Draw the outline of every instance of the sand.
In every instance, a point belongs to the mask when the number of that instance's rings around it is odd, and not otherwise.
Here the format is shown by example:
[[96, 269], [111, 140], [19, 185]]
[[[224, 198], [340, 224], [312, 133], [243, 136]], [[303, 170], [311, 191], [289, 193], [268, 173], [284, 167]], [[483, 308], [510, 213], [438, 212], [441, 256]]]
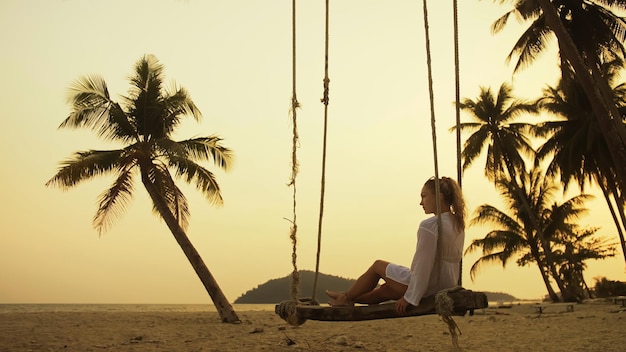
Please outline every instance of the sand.
[[550, 305], [540, 315], [531, 304], [514, 304], [509, 308], [491, 308], [476, 311], [473, 316], [454, 317], [462, 333], [458, 341], [459, 347], [454, 347], [446, 324], [436, 315], [356, 322], [328, 322], [308, 321], [299, 327], [290, 326], [271, 311], [242, 311], [237, 313], [242, 320], [242, 324], [223, 324], [215, 312], [12, 312], [0, 314], [0, 351], [199, 351], [469, 351], [626, 351], [626, 307], [603, 300], [574, 305], [574, 311], [568, 311], [564, 305]]

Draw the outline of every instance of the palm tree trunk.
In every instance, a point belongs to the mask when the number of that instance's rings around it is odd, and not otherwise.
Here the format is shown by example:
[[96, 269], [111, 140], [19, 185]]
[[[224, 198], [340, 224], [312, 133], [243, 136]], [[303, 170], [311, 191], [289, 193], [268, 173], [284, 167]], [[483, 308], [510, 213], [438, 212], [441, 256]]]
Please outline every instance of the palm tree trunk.
[[[549, 285], [549, 279], [545, 277], [545, 273], [543, 272], [544, 265], [547, 270], [548, 269], [560, 290], [562, 293], [565, 287], [557, 272], [552, 255], [552, 253], [549, 242], [545, 237], [542, 229], [537, 218], [537, 214], [534, 213], [523, 190], [523, 184], [521, 187], [518, 183], [515, 170], [507, 155], [504, 155], [502, 160], [509, 175], [510, 181], [515, 189], [522, 204], [531, 222], [531, 225], [535, 231], [541, 246], [544, 252], [544, 259], [545, 265], [540, 261], [537, 262], [542, 272], [542, 276], [545, 282], [547, 283], [548, 291], [553, 302], [558, 302], [559, 298]], [[493, 140], [497, 143], [502, 143], [497, 138]], [[501, 145], [499, 150], [505, 150]]]
[[543, 263], [542, 259], [537, 248], [532, 248], [531, 250], [532, 254], [535, 259], [537, 263], [538, 268], [539, 268], [542, 279], [547, 290], [550, 298], [553, 302], [558, 302], [559, 300], [558, 296], [552, 287], [550, 283], [549, 276], [546, 272], [545, 267], [542, 263]]
[[[600, 171], [596, 171], [594, 175], [596, 182], [603, 192], [606, 201], [617, 229], [625, 262], [626, 262], [626, 243], [622, 227], [626, 228], [626, 216], [622, 205], [625, 204], [622, 197], [617, 189], [617, 184], [621, 184], [619, 177], [619, 166], [615, 165], [615, 174], [603, 175]], [[610, 88], [598, 69], [593, 69], [598, 66], [593, 66], [592, 71], [596, 78], [595, 81], [600, 81], [599, 88], [602, 92], [602, 94], [606, 101], [610, 101], [611, 97]], [[565, 68], [571, 60], [566, 59], [566, 55], [560, 55], [561, 61], [561, 67], [563, 72], [562, 79], [566, 79], [570, 76], [565, 73]], [[598, 114], [598, 105], [603, 105], [601, 102], [595, 101], [594, 113], [599, 121], [601, 118]], [[614, 152], [608, 138], [606, 138], [604, 129], [601, 132], [605, 138], [610, 153]], [[612, 195], [615, 201], [615, 207], [611, 204], [610, 195]], [[594, 103], [593, 98], [588, 96], [588, 99], [593, 106]], [[610, 155], [611, 159], [615, 163], [616, 155]], [[623, 127], [623, 123], [619, 123], [617, 127]], [[565, 53], [566, 49], [561, 46], [561, 50]], [[616, 217], [618, 212], [621, 221]], [[623, 129], [618, 128], [619, 132]], [[623, 134], [621, 139], [624, 140]], [[584, 84], [580, 84], [585, 88]], [[614, 180], [616, 176], [618, 180]]]
[[[623, 232], [621, 223], [622, 224], [626, 224], [626, 218], [623, 212], [618, 213], [620, 214], [621, 224], [617, 216], [616, 212], [610, 200], [609, 191], [606, 190], [606, 187], [601, 187], [604, 197], [613, 219], [618, 233], [623, 254], [626, 262], [626, 243]], [[619, 204], [620, 201], [624, 204], [620, 199], [622, 198], [617, 196], [619, 195], [613, 194], [614, 199], [616, 204]], [[617, 192], [614, 186], [611, 192]], [[601, 184], [600, 182], [597, 183]]]
[[142, 181], [152, 200], [173, 235], [209, 294], [218, 312], [222, 322], [227, 323], [242, 323], [231, 305], [208, 268], [182, 228], [154, 186], [150, 181], [148, 176], [142, 167]]

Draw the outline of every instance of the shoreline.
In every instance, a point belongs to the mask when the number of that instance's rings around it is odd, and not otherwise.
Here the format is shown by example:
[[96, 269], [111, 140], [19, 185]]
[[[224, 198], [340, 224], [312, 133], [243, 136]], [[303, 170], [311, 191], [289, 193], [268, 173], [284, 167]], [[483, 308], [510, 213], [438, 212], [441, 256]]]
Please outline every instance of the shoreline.
[[29, 351], [270, 351], [351, 351], [355, 349], [367, 351], [544, 351], [622, 351], [626, 333], [626, 308], [606, 301], [594, 301], [575, 305], [573, 311], [567, 311], [562, 304], [545, 303], [549, 308], [538, 314], [531, 304], [513, 304], [506, 308], [496, 307], [477, 310], [473, 316], [454, 317], [461, 332], [458, 348], [453, 347], [447, 325], [436, 315], [351, 322], [330, 322], [308, 321], [299, 327], [290, 326], [274, 313], [267, 311], [237, 311], [242, 324], [222, 324], [216, 312], [131, 311], [7, 312], [0, 315], [0, 351], [22, 352]]

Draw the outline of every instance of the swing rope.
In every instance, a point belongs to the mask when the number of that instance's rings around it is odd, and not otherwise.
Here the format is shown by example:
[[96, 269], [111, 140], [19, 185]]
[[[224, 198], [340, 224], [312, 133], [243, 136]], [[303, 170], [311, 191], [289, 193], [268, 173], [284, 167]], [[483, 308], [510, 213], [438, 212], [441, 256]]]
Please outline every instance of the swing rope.
[[290, 232], [290, 237], [292, 244], [292, 263], [293, 267], [291, 285], [290, 291], [291, 297], [294, 302], [298, 302], [299, 290], [299, 274], [297, 266], [297, 253], [296, 249], [297, 245], [297, 196], [296, 179], [299, 169], [299, 165], [297, 157], [297, 151], [299, 136], [297, 126], [297, 110], [300, 106], [296, 94], [296, 0], [292, 0], [292, 92], [290, 112], [292, 119], [292, 155], [291, 165], [292, 167], [290, 179], [288, 185], [293, 188], [292, 199], [292, 205], [293, 209]]
[[[436, 206], [437, 211], [438, 237], [441, 240], [441, 229], [442, 225], [441, 214], [440, 186], [438, 168], [436, 124], [434, 104], [434, 97], [432, 73], [432, 65], [429, 28], [427, 0], [423, 0], [423, 11], [425, 35], [426, 54], [428, 71], [429, 97], [431, 113], [431, 123], [432, 139], [434, 159]], [[447, 291], [441, 295], [437, 294], [437, 301], [446, 302], [439, 305], [441, 309], [437, 309], [437, 313], [441, 316], [443, 321], [447, 324], [450, 332], [453, 345], [458, 348], [458, 338], [457, 329], [460, 333], [458, 326], [452, 317], [453, 311], [453, 304], [451, 300], [447, 295]], [[440, 240], [437, 240], [437, 253], [438, 261], [441, 255]]]
[[456, 134], [457, 168], [457, 178], [459, 186], [462, 187], [462, 178], [461, 155], [461, 135], [459, 125], [460, 127], [460, 79], [459, 46], [459, 37], [458, 14], [458, 0], [453, 0], [453, 18], [454, 40], [454, 54], [455, 76], [455, 112]]
[[[453, 17], [454, 39], [455, 78], [455, 112], [456, 134], [457, 162], [457, 180], [460, 188], [462, 189], [462, 178], [461, 155], [461, 132], [459, 127], [460, 125], [460, 74], [459, 51], [459, 39], [458, 16], [458, 0], [453, 0]], [[462, 258], [459, 264], [459, 276], [458, 285], [462, 286], [463, 263]]]
[[315, 301], [319, 271], [320, 256], [321, 250], [322, 229], [324, 208], [325, 190], [326, 157], [327, 147], [327, 133], [328, 115], [329, 93], [329, 82], [330, 84], [329, 74], [329, 0], [326, 0], [325, 13], [325, 54], [324, 69], [325, 73], [323, 83], [324, 90], [321, 101], [324, 105], [323, 147], [322, 160], [321, 183], [320, 200], [318, 226], [316, 262], [312, 296], [312, 301]]
[[[296, 196], [296, 178], [299, 167], [297, 156], [297, 149], [299, 141], [297, 126], [297, 110], [299, 106], [296, 95], [296, 0], [292, 0], [292, 54], [293, 58], [292, 67], [292, 95], [290, 111], [293, 126], [292, 151], [292, 171], [290, 181], [288, 185], [293, 187], [293, 215], [290, 236], [292, 243], [292, 260], [293, 268], [291, 284], [291, 290], [292, 302], [282, 302], [275, 311], [292, 325], [297, 326], [303, 324], [306, 319], [298, 315], [297, 306], [303, 302], [298, 298], [300, 285], [296, 251], [297, 247]], [[325, 184], [327, 132], [329, 93], [328, 59], [329, 55], [329, 0], [326, 0], [325, 29], [325, 63], [324, 92], [321, 101], [324, 105], [323, 148], [320, 203], [318, 225], [318, 237], [315, 276], [312, 297], [307, 304], [316, 304], [315, 297], [317, 286], [321, 248], [321, 240], [324, 206]], [[429, 98], [431, 113], [431, 126], [435, 175], [435, 193], [440, 195], [436, 125], [434, 101], [432, 66], [428, 17], [427, 0], [423, 0], [425, 38], [428, 72]], [[453, 303], [446, 289], [437, 295], [436, 300], [437, 306], [436, 311], [448, 325], [454, 346], [458, 346], [457, 342], [460, 331], [452, 317], [453, 313]], [[460, 117], [459, 108], [459, 89], [458, 38], [457, 1], [454, 0], [454, 29], [455, 63], [457, 142], [457, 164], [458, 178], [460, 184], [460, 135], [458, 129]], [[437, 195], [436, 200], [439, 232], [441, 232], [441, 203]]]
[[[275, 312], [292, 326], [301, 326], [307, 319], [344, 321], [349, 320], [362, 320], [401, 317], [388, 312], [384, 315], [378, 315], [383, 311], [369, 312], [373, 315], [363, 315], [367, 309], [377, 306], [354, 307], [348, 312], [340, 313], [341, 309], [331, 307], [323, 308], [315, 301], [315, 294], [319, 269], [319, 263], [321, 243], [321, 233], [325, 187], [325, 168], [326, 152], [329, 80], [328, 75], [328, 22], [329, 17], [328, 6], [329, 0], [326, 0], [326, 38], [324, 96], [321, 100], [324, 105], [324, 139], [322, 169], [322, 180], [319, 221], [318, 226], [318, 246], [313, 298], [309, 300], [303, 299], [298, 299], [299, 281], [299, 276], [296, 263], [296, 235], [297, 231], [296, 216], [296, 176], [298, 172], [298, 164], [296, 152], [298, 144], [298, 139], [296, 111], [299, 106], [296, 96], [296, 78], [295, 4], [296, 0], [292, 0], [293, 6], [293, 91], [290, 110], [293, 120], [292, 159], [292, 173], [289, 185], [294, 187], [293, 192], [293, 217], [291, 231], [291, 237], [293, 244], [292, 262], [294, 269], [292, 277], [292, 300], [282, 302], [275, 307]], [[434, 312], [439, 315], [448, 326], [453, 345], [458, 348], [458, 335], [462, 334], [452, 316], [468, 309], [472, 312], [476, 308], [484, 308], [488, 306], [487, 297], [484, 293], [474, 294], [470, 291], [465, 291], [460, 285], [459, 278], [459, 286], [443, 290], [437, 293], [434, 298]], [[430, 35], [429, 30], [427, 0], [423, 0], [425, 36], [427, 58], [432, 137], [434, 158], [436, 203], [438, 216], [438, 232], [441, 237], [441, 208], [437, 150], [437, 140], [432, 70], [432, 62], [430, 50]], [[455, 39], [455, 54], [457, 101], [457, 131], [459, 124], [459, 86], [457, 12], [456, 0], [454, 3]], [[460, 171], [460, 142], [457, 134], [457, 167]], [[439, 240], [436, 255], [440, 256]], [[416, 315], [431, 314], [428, 310]], [[356, 312], [352, 316], [352, 310], [363, 309]], [[395, 307], [391, 305], [391, 309], [395, 312]], [[458, 302], [461, 307], [454, 307]]]

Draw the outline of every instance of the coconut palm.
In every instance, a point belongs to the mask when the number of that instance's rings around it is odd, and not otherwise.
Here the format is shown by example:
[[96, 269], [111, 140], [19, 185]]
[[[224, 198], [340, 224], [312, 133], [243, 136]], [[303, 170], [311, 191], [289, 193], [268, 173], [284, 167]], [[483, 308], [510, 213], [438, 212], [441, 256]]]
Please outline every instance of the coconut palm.
[[[557, 284], [563, 281], [553, 259], [546, 256], [545, 248], [549, 248], [551, 253], [561, 247], [555, 247], [556, 239], [565, 244], [566, 236], [556, 236], [562, 233], [572, 233], [576, 228], [575, 221], [587, 210], [581, 207], [591, 196], [583, 194], [569, 199], [561, 204], [551, 204], [558, 190], [551, 178], [545, 176], [536, 163], [531, 171], [520, 175], [526, 186], [523, 193], [524, 201], [520, 197], [518, 189], [503, 175], [496, 182], [496, 186], [505, 201], [508, 209], [504, 211], [487, 204], [481, 206], [477, 209], [475, 217], [470, 220], [471, 225], [484, 224], [495, 225], [496, 229], [489, 231], [484, 238], [474, 240], [466, 250], [466, 254], [481, 249], [483, 254], [471, 267], [470, 274], [473, 279], [483, 264], [499, 262], [504, 266], [513, 258], [517, 258], [517, 264], [522, 266], [534, 263], [538, 268], [550, 297], [557, 296], [550, 284], [550, 273]], [[565, 299], [567, 285], [559, 284], [562, 295]], [[540, 232], [535, 227], [536, 225], [532, 219], [539, 217]], [[531, 206], [531, 213], [526, 212], [526, 208], [521, 204], [525, 202]], [[558, 256], [560, 262], [563, 256]]]
[[626, 190], [626, 129], [621, 122], [621, 114], [615, 106], [607, 81], [600, 69], [602, 63], [617, 59], [622, 60], [626, 52], [623, 43], [626, 38], [626, 21], [611, 11], [613, 9], [620, 11], [626, 10], [626, 0], [600, 0], [596, 1], [576, 0], [569, 1], [555, 0], [515, 0], [513, 9], [498, 19], [493, 25], [492, 29], [497, 32], [503, 29], [512, 15], [532, 23], [515, 45], [508, 58], [518, 55], [516, 70], [531, 63], [547, 46], [551, 33], [555, 34], [558, 40], [562, 71], [575, 71], [575, 77], [580, 83], [589, 101], [600, 130], [610, 147], [608, 151], [616, 173], [616, 184], [622, 191]]
[[[499, 262], [505, 267], [511, 259], [516, 258], [519, 266], [532, 262], [536, 264], [549, 295], [554, 300], [558, 300], [558, 296], [550, 284], [550, 277], [543, 258], [541, 240], [536, 229], [537, 224], [529, 221], [539, 213], [538, 209], [532, 209], [532, 213], [528, 213], [520, 207], [516, 207], [520, 202], [519, 191], [505, 175], [501, 174], [494, 183], [506, 202], [508, 210], [504, 211], [488, 204], [480, 205], [475, 212], [475, 216], [470, 221], [470, 225], [493, 225], [494, 229], [489, 231], [484, 238], [473, 240], [465, 251], [466, 255], [480, 249], [483, 255], [472, 265], [469, 276], [473, 279], [484, 264]], [[524, 172], [520, 177], [528, 179], [528, 190], [540, 190], [540, 172], [535, 172], [532, 176]], [[528, 192], [524, 192], [528, 204], [529, 197]], [[537, 192], [542, 195], [546, 192]]]
[[[556, 30], [550, 26], [550, 11], [544, 12], [544, 4], [552, 5], [548, 10], [552, 9], [556, 11], [562, 27], [566, 30], [580, 53], [584, 56], [588, 63], [598, 67], [603, 62], [626, 56], [626, 50], [623, 44], [626, 39], [626, 20], [611, 11], [613, 9], [620, 11], [626, 10], [626, 0], [601, 0], [597, 1], [581, 0], [545, 0], [513, 0], [513, 9], [505, 13], [492, 24], [492, 32], [497, 33], [503, 30], [511, 17], [531, 22], [529, 26], [522, 34], [507, 57], [508, 62], [517, 57], [514, 70], [516, 71], [531, 64], [550, 44], [552, 32], [557, 35]], [[570, 59], [566, 53], [561, 53], [561, 60], [566, 63]], [[570, 69], [570, 65], [564, 64], [561, 69]]]
[[185, 89], [174, 87], [170, 91], [163, 87], [163, 67], [153, 55], [146, 55], [136, 62], [134, 73], [130, 78], [131, 88], [120, 104], [111, 98], [105, 81], [100, 76], [88, 76], [80, 78], [70, 88], [69, 100], [72, 109], [68, 117], [61, 123], [60, 128], [86, 128], [94, 130], [104, 140], [123, 144], [121, 149], [78, 151], [62, 162], [58, 171], [45, 185], [68, 189], [84, 181], [105, 175], [113, 175], [115, 179], [110, 187], [101, 195], [93, 223], [99, 233], [106, 231], [132, 197], [135, 179], [139, 176], [152, 201], [154, 212], [164, 220], [213, 300], [223, 322], [236, 323], [239, 319], [214, 278], [185, 232], [190, 213], [187, 200], [174, 181], [173, 175], [193, 185], [212, 203], [219, 204], [223, 202], [219, 186], [213, 173], [197, 162], [212, 161], [217, 167], [228, 170], [232, 159], [231, 151], [222, 145], [222, 139], [214, 135], [178, 141], [171, 140], [171, 136], [184, 117], [192, 117], [199, 121], [202, 115]]
[[604, 259], [615, 255], [615, 245], [604, 238], [593, 237], [599, 229], [595, 227], [585, 228], [581, 228], [574, 224], [570, 224], [569, 228], [565, 231], [559, 231], [558, 235], [553, 238], [554, 249], [553, 250], [553, 256], [558, 267], [558, 272], [565, 285], [565, 290], [562, 294], [564, 301], [581, 301], [592, 296], [584, 278], [583, 273], [587, 266], [586, 261]]
[[[462, 132], [471, 133], [464, 143], [461, 157], [463, 161], [462, 167], [465, 171], [482, 153], [487, 147], [487, 156], [485, 168], [485, 176], [492, 182], [505, 172], [510, 178], [514, 179], [520, 170], [525, 169], [524, 156], [533, 155], [534, 151], [525, 133], [531, 125], [527, 123], [515, 122], [516, 119], [523, 115], [536, 113], [536, 107], [528, 102], [517, 100], [512, 96], [512, 90], [508, 84], [502, 83], [495, 97], [490, 88], [481, 87], [478, 98], [474, 100], [467, 98], [462, 99], [460, 106], [461, 110], [467, 113], [473, 121], [460, 123], [458, 127]], [[450, 129], [455, 130], [457, 125]]]
[[[547, 172], [552, 175], [560, 173], [561, 181], [566, 190], [570, 182], [576, 182], [582, 191], [588, 182], [594, 182], [603, 190], [604, 196], [615, 223], [622, 246], [622, 250], [626, 260], [626, 247], [622, 230], [622, 224], [626, 224], [624, 212], [614, 209], [611, 196], [617, 205], [624, 204], [623, 194], [618, 189], [615, 168], [610, 157], [609, 146], [603, 137], [590, 105], [579, 83], [570, 77], [564, 76], [556, 87], [549, 86], [544, 89], [542, 97], [537, 100], [538, 108], [559, 118], [557, 120], [538, 123], [532, 130], [535, 135], [543, 138], [548, 137], [542, 146], [538, 148], [538, 156], [543, 159], [552, 156], [552, 160], [547, 168]], [[604, 74], [613, 90], [615, 104], [620, 110], [626, 108], [626, 84], [617, 84], [618, 73], [622, 68], [621, 61], [612, 61], [602, 65]]]
[[[520, 206], [525, 207], [525, 214], [533, 214], [531, 207], [526, 201], [523, 190], [526, 186], [523, 177], [518, 177], [526, 172], [525, 154], [534, 157], [534, 151], [528, 138], [525, 133], [531, 128], [531, 124], [514, 121], [520, 116], [537, 113], [536, 107], [532, 104], [521, 100], [514, 99], [509, 85], [503, 82], [495, 98], [490, 88], [481, 88], [479, 96], [476, 100], [465, 98], [460, 102], [460, 108], [475, 121], [462, 123], [457, 127], [463, 132], [472, 132], [464, 143], [461, 155], [463, 162], [463, 169], [468, 168], [487, 146], [487, 159], [485, 167], [485, 174], [490, 181], [496, 181], [503, 178], [509, 180], [518, 193], [518, 197], [521, 201]], [[539, 220], [535, 216], [531, 216], [529, 220], [538, 236], [542, 236]], [[554, 266], [547, 266], [552, 269], [558, 285], [562, 287]], [[550, 258], [550, 247], [544, 247], [545, 255]], [[550, 297], [557, 302], [559, 296], [555, 294]], [[540, 245], [547, 246], [547, 241], [539, 241]], [[452, 130], [458, 128], [454, 126]]]

